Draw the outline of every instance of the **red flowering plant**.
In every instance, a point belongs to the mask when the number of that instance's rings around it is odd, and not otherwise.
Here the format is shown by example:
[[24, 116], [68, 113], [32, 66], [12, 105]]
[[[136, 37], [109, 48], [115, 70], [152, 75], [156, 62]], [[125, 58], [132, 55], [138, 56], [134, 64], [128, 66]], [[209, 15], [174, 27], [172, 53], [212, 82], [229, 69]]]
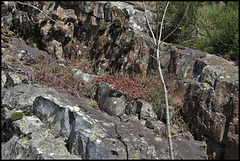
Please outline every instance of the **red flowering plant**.
[[131, 99], [136, 98], [140, 98], [145, 100], [146, 101], [157, 101], [155, 100], [158, 95], [161, 100], [162, 96], [162, 90], [163, 92], [162, 86], [159, 81], [155, 78], [145, 77], [137, 76], [133, 77], [132, 75], [123, 75], [119, 73], [117, 73], [112, 75], [108, 74], [105, 74], [95, 78], [96, 79], [96, 83], [103, 82], [111, 84], [116, 89], [118, 89], [122, 91], [128, 95]]
[[72, 70], [78, 64], [73, 65], [63, 66], [56, 64], [51, 64], [44, 60], [39, 60], [38, 63], [33, 66], [33, 71], [30, 73], [28, 73], [29, 78], [31, 82], [37, 83], [41, 85], [46, 85], [46, 86], [55, 88], [57, 91], [69, 94], [75, 96], [79, 98], [82, 97], [86, 97], [85, 93], [87, 92], [83, 85], [83, 80], [79, 79], [73, 77], [76, 71]]

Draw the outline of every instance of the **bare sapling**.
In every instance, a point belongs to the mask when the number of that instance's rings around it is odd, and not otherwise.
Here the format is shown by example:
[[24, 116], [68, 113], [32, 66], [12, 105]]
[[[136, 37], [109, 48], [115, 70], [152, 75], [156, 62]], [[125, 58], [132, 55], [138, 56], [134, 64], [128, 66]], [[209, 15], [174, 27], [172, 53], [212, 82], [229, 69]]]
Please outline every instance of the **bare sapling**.
[[[159, 36], [158, 41], [155, 37], [151, 27], [149, 23], [148, 17], [147, 16], [146, 7], [144, 3], [143, 1], [143, 3], [145, 14], [146, 21], [152, 35], [154, 43], [156, 47], [156, 52], [157, 58], [156, 58], [158, 66], [159, 75], [162, 83], [163, 84], [165, 100], [166, 116], [166, 123], [168, 138], [169, 147], [169, 151], [170, 159], [174, 159], [173, 152], [172, 141], [171, 137], [170, 122], [169, 115], [168, 98], [167, 89], [165, 83], [161, 68], [160, 55], [160, 48], [161, 38], [163, 26], [163, 22], [166, 14], [167, 8], [169, 4], [169, 1], [168, 1], [165, 7], [164, 13], [162, 19], [159, 32]], [[157, 12], [157, 18], [158, 16], [158, 10]], [[157, 30], [157, 34], [158, 36], [158, 32]], [[157, 5], [157, 2], [156, 3]], [[158, 19], [157, 20], [158, 22]], [[157, 27], [158, 29], [158, 26]]]

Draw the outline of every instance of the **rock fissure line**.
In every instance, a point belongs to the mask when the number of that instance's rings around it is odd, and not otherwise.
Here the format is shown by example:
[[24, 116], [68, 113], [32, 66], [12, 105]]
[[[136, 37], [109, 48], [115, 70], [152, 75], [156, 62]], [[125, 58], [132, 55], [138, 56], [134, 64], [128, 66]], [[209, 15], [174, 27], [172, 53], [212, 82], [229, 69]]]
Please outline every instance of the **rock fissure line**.
[[123, 143], [125, 147], [127, 160], [129, 160], [128, 146], [127, 145], [122, 139], [121, 135], [118, 133], [117, 128], [117, 124], [115, 124], [115, 131], [118, 136], [116, 138]]

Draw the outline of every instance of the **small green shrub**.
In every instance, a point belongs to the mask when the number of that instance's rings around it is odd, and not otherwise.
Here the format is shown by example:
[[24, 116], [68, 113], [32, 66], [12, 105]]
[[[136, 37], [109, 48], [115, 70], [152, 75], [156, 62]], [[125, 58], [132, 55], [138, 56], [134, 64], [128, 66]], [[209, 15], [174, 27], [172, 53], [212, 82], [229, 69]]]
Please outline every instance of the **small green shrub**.
[[198, 21], [198, 25], [200, 29], [200, 36], [196, 43], [196, 48], [209, 53], [215, 54], [219, 54], [228, 57], [233, 60], [238, 60], [239, 54], [239, 1], [230, 1], [227, 5], [223, 4], [213, 3], [207, 5], [203, 7], [199, 14]]

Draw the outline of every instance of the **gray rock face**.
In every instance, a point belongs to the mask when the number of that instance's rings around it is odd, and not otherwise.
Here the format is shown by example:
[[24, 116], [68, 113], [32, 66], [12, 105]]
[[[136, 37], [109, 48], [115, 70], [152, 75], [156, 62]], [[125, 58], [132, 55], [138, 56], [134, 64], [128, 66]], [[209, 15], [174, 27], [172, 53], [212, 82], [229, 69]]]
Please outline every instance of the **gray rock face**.
[[[71, 59], [85, 57], [91, 58], [95, 72], [100, 73], [104, 71], [111, 73], [119, 72], [126, 73], [136, 73], [145, 76], [149, 74], [156, 74], [157, 65], [153, 57], [155, 52], [143, 18], [143, 12], [134, 8], [134, 4], [123, 2], [72, 2], [63, 1], [54, 3], [51, 7], [48, 3], [42, 5], [44, 12], [55, 19], [56, 23], [46, 18], [44, 14], [37, 12], [34, 8], [28, 7], [29, 18], [23, 12], [16, 10], [12, 12], [5, 10], [3, 19], [5, 27], [13, 30], [25, 40], [12, 37], [8, 44], [10, 48], [2, 48], [2, 63], [7, 66], [1, 73], [2, 101], [1, 122], [2, 134], [2, 159], [58, 159], [62, 158], [79, 159], [168, 159], [168, 149], [167, 138], [164, 137], [165, 127], [163, 123], [165, 116], [163, 104], [158, 105], [150, 104], [139, 99], [129, 103], [126, 99], [125, 94], [105, 84], [100, 84], [92, 96], [97, 102], [101, 112], [93, 109], [89, 104], [90, 100], [78, 100], [49, 88], [35, 84], [23, 84], [26, 77], [16, 73], [26, 73], [32, 70], [31, 65], [41, 56], [50, 63], [58, 63], [51, 55], [64, 62], [66, 57]], [[239, 101], [238, 97], [239, 91], [239, 69], [231, 62], [216, 56], [200, 51], [187, 48], [183, 50], [163, 42], [161, 48], [161, 67], [165, 77], [166, 83], [169, 88], [176, 84], [178, 95], [169, 102], [172, 112], [170, 117], [174, 117], [176, 106], [180, 109], [185, 121], [189, 126], [194, 139], [187, 139], [183, 137], [174, 135], [173, 144], [175, 159], [205, 159], [207, 154], [209, 159], [239, 159]], [[16, 112], [23, 113], [23, 118], [13, 121], [10, 115]], [[80, 79], [85, 79], [85, 85], [91, 84], [91, 78], [81, 75], [74, 75]], [[25, 41], [33, 46], [37, 46], [40, 50], [26, 45]], [[31, 112], [32, 117], [25, 114], [26, 110]], [[41, 6], [41, 2], [32, 2], [39, 7]], [[34, 21], [36, 23], [29, 23], [29, 19]], [[9, 9], [13, 8], [12, 4]]]
[[[69, 158], [75, 159], [79, 158], [88, 159], [143, 159], [152, 158], [159, 159], [168, 158], [168, 150], [167, 139], [153, 134], [151, 129], [142, 124], [140, 120], [122, 115], [121, 120], [116, 116], [111, 116], [93, 109], [83, 102], [85, 101], [77, 100], [71, 96], [59, 93], [51, 89], [46, 88], [43, 86], [34, 86], [26, 84], [21, 84], [10, 89], [4, 94], [3, 101], [4, 104], [9, 104], [14, 97], [16, 104], [16, 111], [30, 106], [32, 116], [28, 116], [24, 115], [22, 119], [12, 122], [13, 132], [17, 134], [12, 137], [2, 146], [2, 159], [18, 158], [27, 159], [48, 159]], [[175, 158], [196, 158], [201, 159], [206, 158], [204, 148], [200, 153], [201, 143], [196, 141], [192, 142], [184, 140], [174, 140]], [[191, 151], [189, 148], [189, 153], [183, 153], [187, 145], [191, 145]], [[8, 112], [8, 107], [4, 107]], [[33, 94], [34, 91], [39, 94]], [[5, 119], [10, 116], [6, 115]], [[183, 143], [186, 146], [182, 147]]]
[[[229, 131], [230, 126], [235, 122], [236, 117], [238, 117], [238, 109], [239, 105], [237, 104], [238, 100], [237, 98], [239, 86], [238, 79], [238, 67], [234, 66], [234, 63], [213, 55], [205, 53], [206, 57], [201, 57], [202, 52], [198, 51], [190, 50], [189, 57], [191, 57], [191, 61], [187, 62], [182, 62], [177, 60], [185, 56], [184, 52], [179, 53], [177, 49], [176, 51], [172, 53], [177, 63], [169, 63], [168, 69], [171, 70], [165, 72], [170, 74], [170, 79], [174, 77], [186, 78], [188, 79], [175, 80], [178, 85], [179, 83], [179, 93], [182, 93], [181, 100], [182, 98], [182, 107], [184, 119], [190, 126], [195, 139], [202, 140], [206, 137], [209, 139], [208, 143], [208, 148], [209, 158], [216, 159], [224, 158], [225, 150], [229, 152], [227, 145], [225, 148], [226, 140], [231, 139], [227, 137], [236, 138], [238, 134]], [[185, 65], [186, 72], [183, 71]], [[185, 52], [190, 49], [186, 49]]]

